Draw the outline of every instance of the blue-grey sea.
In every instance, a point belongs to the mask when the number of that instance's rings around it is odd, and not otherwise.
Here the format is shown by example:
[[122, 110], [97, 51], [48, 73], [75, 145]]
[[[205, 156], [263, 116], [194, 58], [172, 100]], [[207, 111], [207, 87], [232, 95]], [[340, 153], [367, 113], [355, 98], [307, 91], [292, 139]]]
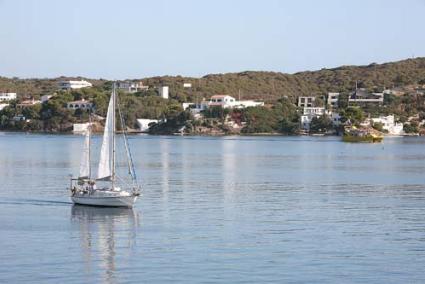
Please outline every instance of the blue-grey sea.
[[[138, 177], [143, 187], [143, 195], [133, 209], [114, 209], [73, 206], [69, 198], [69, 174], [78, 175], [83, 136], [0, 133], [0, 283], [298, 283], [425, 283], [425, 137], [386, 138], [382, 144], [353, 144], [340, 142], [340, 137], [189, 137], [131, 136], [129, 140]], [[97, 154], [102, 137], [94, 137], [93, 156]]]

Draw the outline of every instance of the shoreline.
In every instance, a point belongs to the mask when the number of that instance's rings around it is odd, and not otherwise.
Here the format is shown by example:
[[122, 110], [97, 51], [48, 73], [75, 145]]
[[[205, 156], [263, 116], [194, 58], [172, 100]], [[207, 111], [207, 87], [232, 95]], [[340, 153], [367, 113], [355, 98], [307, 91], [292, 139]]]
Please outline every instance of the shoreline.
[[[277, 133], [242, 133], [234, 134], [236, 133], [228, 134], [180, 134], [176, 133], [166, 134], [154, 134], [143, 132], [128, 132], [127, 135], [132, 136], [140, 135], [153, 136], [161, 136], [180, 137], [178, 136], [187, 137], [342, 137], [342, 135], [334, 134], [300, 134], [292, 135]], [[32, 134], [55, 135], [65, 135], [82, 136], [84, 133], [75, 133], [66, 131], [62, 132], [40, 131], [31, 131], [9, 130], [0, 130], [0, 134], [15, 133]], [[418, 133], [413, 134], [395, 135], [384, 135], [385, 138], [392, 138], [415, 137], [420, 137], [425, 136]], [[93, 135], [102, 135], [104, 132], [94, 132]]]

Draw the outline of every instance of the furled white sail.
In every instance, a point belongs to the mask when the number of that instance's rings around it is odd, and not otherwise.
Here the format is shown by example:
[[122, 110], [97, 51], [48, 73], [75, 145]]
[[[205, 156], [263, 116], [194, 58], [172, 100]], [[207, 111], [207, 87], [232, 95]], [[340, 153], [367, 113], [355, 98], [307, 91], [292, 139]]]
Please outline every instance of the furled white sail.
[[112, 151], [112, 141], [114, 133], [113, 127], [114, 111], [114, 103], [113, 101], [114, 93], [111, 97], [108, 108], [106, 120], [105, 125], [103, 140], [101, 150], [97, 179], [100, 180], [110, 180], [112, 175], [111, 159], [113, 154]]
[[90, 132], [89, 127], [86, 132], [84, 146], [81, 159], [80, 164], [79, 178], [89, 178], [90, 174]]

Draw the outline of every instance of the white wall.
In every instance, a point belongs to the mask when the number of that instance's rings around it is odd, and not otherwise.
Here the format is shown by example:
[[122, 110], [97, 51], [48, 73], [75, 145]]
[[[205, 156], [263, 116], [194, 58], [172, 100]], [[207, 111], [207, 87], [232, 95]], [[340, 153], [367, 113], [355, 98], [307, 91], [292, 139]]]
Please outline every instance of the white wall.
[[168, 99], [169, 97], [169, 87], [167, 86], [160, 86], [162, 87], [158, 87], [160, 88], [158, 89], [160, 97], [165, 98], [163, 99]]
[[390, 135], [400, 135], [404, 134], [403, 128], [403, 124], [401, 123], [396, 123], [395, 120], [394, 115], [390, 115], [388, 116], [381, 116], [377, 118], [373, 118], [371, 119], [373, 123], [380, 123], [383, 125], [383, 129], [387, 130]]
[[304, 107], [303, 112], [304, 115], [323, 115], [325, 112], [325, 108], [323, 107]]
[[85, 133], [87, 131], [89, 124], [90, 123], [76, 123], [78, 124], [73, 124], [73, 133], [80, 134]]
[[81, 80], [77, 81], [61, 81], [59, 84], [60, 89], [65, 90], [74, 89], [78, 89], [88, 87], [92, 87], [92, 84], [89, 82], [84, 80]]
[[0, 93], [0, 101], [8, 101], [13, 100], [17, 98], [17, 94], [15, 93]]
[[0, 103], [0, 111], [6, 107], [10, 105], [5, 103]]
[[150, 119], [137, 119], [137, 124], [139, 127], [140, 131], [147, 131], [149, 128], [149, 124], [152, 123], [158, 123], [159, 121], [160, 120]]

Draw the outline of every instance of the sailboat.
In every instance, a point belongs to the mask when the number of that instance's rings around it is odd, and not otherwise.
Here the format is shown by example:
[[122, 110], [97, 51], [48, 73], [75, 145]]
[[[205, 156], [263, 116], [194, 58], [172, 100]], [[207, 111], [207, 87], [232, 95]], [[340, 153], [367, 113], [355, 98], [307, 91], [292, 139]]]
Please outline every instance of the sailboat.
[[[140, 186], [138, 185], [133, 162], [129, 146], [123, 118], [121, 112], [119, 102], [117, 105], [117, 97], [114, 84], [108, 107], [101, 149], [98, 170], [96, 179], [91, 177], [91, 131], [92, 125], [90, 121], [85, 136], [84, 147], [80, 164], [80, 169], [78, 178], [71, 178], [70, 191], [71, 189], [71, 199], [74, 204], [97, 206], [118, 207], [123, 207], [132, 208], [137, 199], [140, 194]], [[125, 179], [117, 175], [116, 168], [116, 141], [118, 137], [116, 129], [116, 110], [118, 104], [118, 113], [123, 131], [119, 136], [123, 137], [127, 161], [128, 173], [132, 182], [126, 182]]]

